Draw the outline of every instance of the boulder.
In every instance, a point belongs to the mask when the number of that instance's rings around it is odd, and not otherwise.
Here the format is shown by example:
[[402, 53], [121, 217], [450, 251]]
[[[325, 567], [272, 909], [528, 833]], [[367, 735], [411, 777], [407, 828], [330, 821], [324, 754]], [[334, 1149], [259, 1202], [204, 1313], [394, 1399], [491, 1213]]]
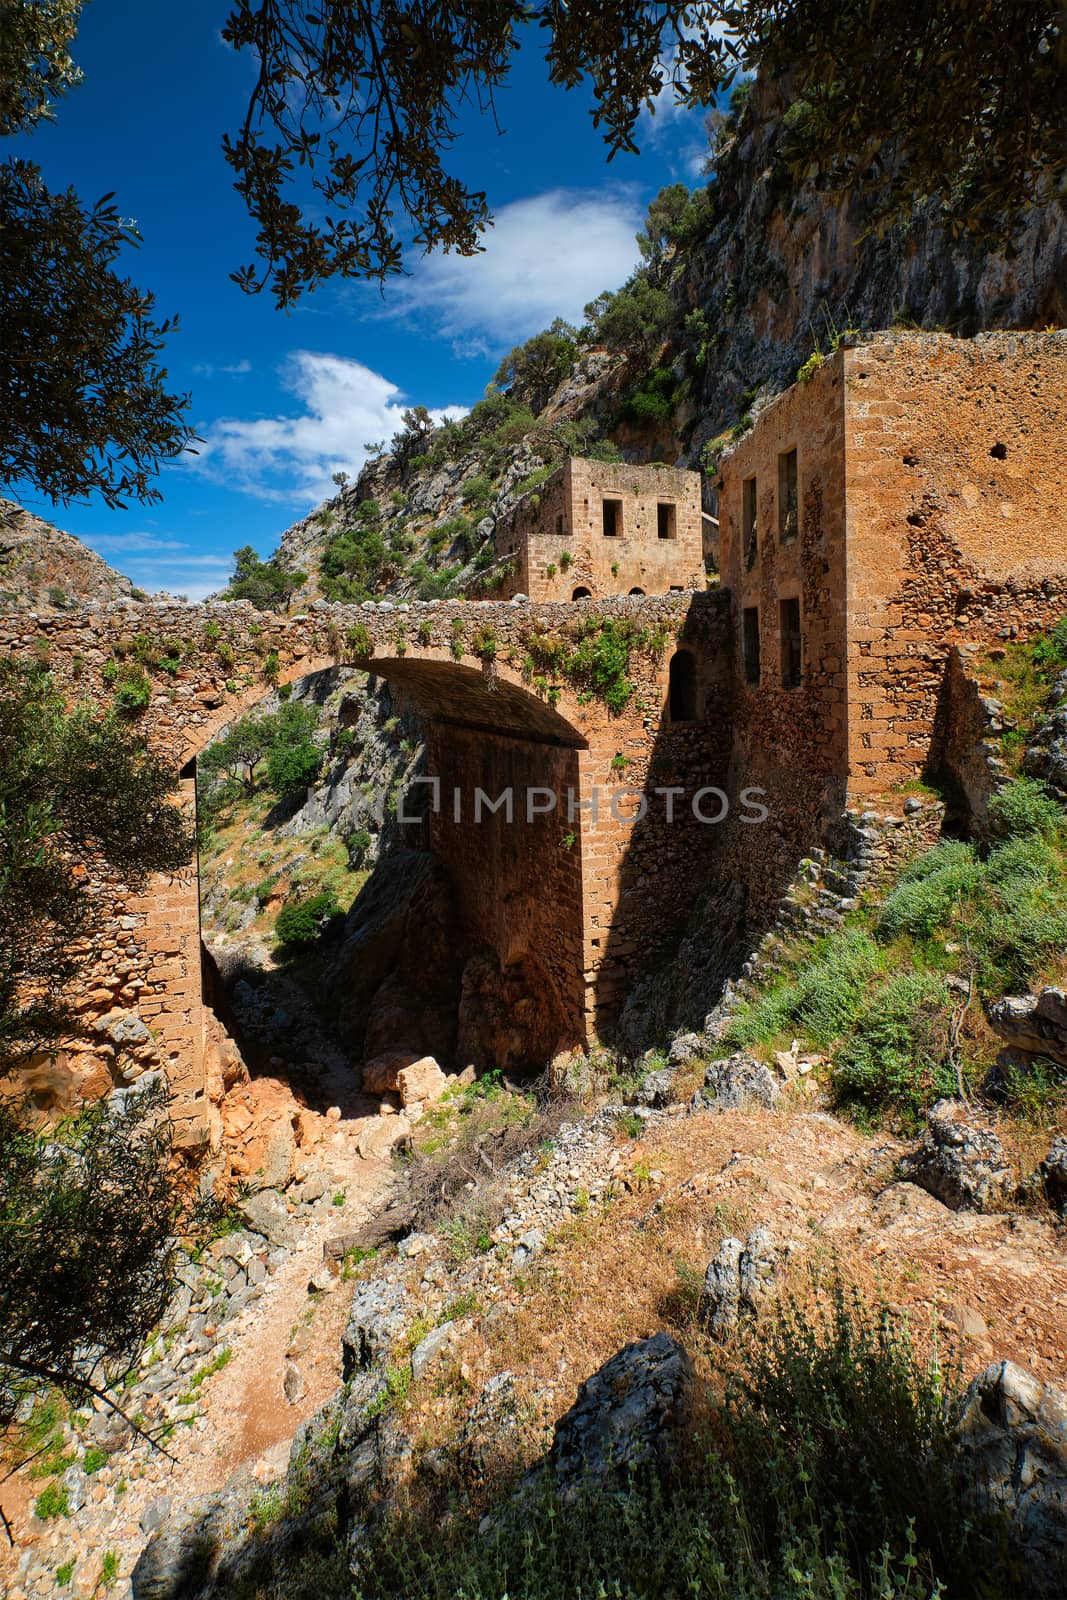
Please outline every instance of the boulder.
[[633, 1470], [669, 1464], [676, 1436], [689, 1418], [694, 1373], [688, 1353], [673, 1336], [663, 1332], [626, 1346], [582, 1384], [574, 1404], [556, 1424], [552, 1447], [545, 1461], [523, 1482], [527, 1489], [547, 1471], [563, 1500], [573, 1499], [583, 1491], [595, 1492]]
[[342, 1339], [343, 1355], [343, 1376], [346, 1381], [357, 1372], [364, 1371], [386, 1358], [407, 1325], [410, 1311], [408, 1291], [403, 1284], [370, 1280], [358, 1284], [353, 1295], [349, 1317]]
[[365, 1062], [362, 1069], [362, 1087], [365, 1093], [376, 1094], [395, 1093], [398, 1089], [398, 1077], [400, 1072], [420, 1059], [410, 1052], [398, 1051], [388, 1051]]
[[1040, 1173], [1049, 1203], [1061, 1213], [1067, 1212], [1067, 1138], [1060, 1136], [1053, 1143], [1048, 1155], [1040, 1165]]
[[296, 1243], [296, 1229], [281, 1194], [274, 1190], [262, 1189], [250, 1195], [240, 1203], [239, 1210], [249, 1229], [265, 1238], [270, 1244], [283, 1248], [290, 1248]]
[[991, 1006], [989, 1015], [992, 1026], [1011, 1049], [1028, 1055], [1045, 1057], [1062, 1066], [1067, 1066], [1067, 989], [1046, 986], [1039, 994], [1016, 997], [1004, 997]]
[[1017, 1189], [1018, 1180], [995, 1133], [968, 1120], [968, 1110], [956, 1101], [939, 1101], [928, 1114], [928, 1127], [920, 1145], [902, 1160], [899, 1170], [900, 1177], [925, 1189], [952, 1209], [988, 1212], [1003, 1209]]
[[438, 1101], [449, 1085], [449, 1081], [437, 1062], [432, 1056], [424, 1056], [398, 1071], [396, 1084], [402, 1107], [406, 1108], [417, 1102], [432, 1103]]
[[387, 1160], [395, 1147], [406, 1139], [412, 1130], [408, 1119], [401, 1115], [368, 1119], [356, 1142], [357, 1153], [364, 1160]]
[[961, 1399], [956, 1422], [956, 1471], [982, 1513], [998, 1513], [1007, 1520], [1007, 1537], [1018, 1568], [1016, 1593], [1038, 1600], [1053, 1600], [1067, 1593], [1067, 1395], [1009, 1361], [993, 1362], [973, 1381]]
[[778, 1255], [770, 1230], [759, 1226], [750, 1233], [745, 1244], [733, 1237], [724, 1239], [716, 1255], [708, 1265], [699, 1310], [700, 1320], [715, 1337], [723, 1338], [736, 1330], [743, 1319], [757, 1316], [776, 1289], [779, 1275]]
[[699, 1097], [702, 1103], [716, 1110], [734, 1109], [753, 1101], [772, 1109], [780, 1100], [780, 1087], [767, 1067], [741, 1052], [729, 1058], [710, 1062], [705, 1073], [705, 1088]]

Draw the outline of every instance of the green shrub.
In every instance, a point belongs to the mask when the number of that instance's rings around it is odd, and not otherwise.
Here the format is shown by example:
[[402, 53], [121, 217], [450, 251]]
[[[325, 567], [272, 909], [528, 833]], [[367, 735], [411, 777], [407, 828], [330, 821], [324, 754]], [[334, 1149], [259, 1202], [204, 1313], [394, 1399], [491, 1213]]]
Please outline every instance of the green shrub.
[[361, 828], [352, 833], [346, 841], [349, 868], [354, 870], [360, 867], [368, 850], [373, 842], [371, 833], [366, 828]]
[[983, 878], [983, 869], [972, 846], [959, 841], [945, 841], [921, 855], [904, 869], [883, 906], [877, 922], [877, 931], [884, 938], [891, 939], [905, 932], [919, 939], [929, 938], [936, 929], [948, 921], [954, 908], [975, 897]]
[[368, 658], [373, 655], [374, 646], [369, 632], [365, 624], [354, 624], [346, 631], [345, 640], [348, 651], [358, 659]]
[[151, 683], [143, 669], [134, 668], [127, 671], [115, 694], [113, 703], [116, 713], [123, 718], [133, 718], [143, 713], [150, 703], [151, 693]]
[[323, 923], [339, 910], [333, 891], [324, 890], [311, 897], [301, 900], [289, 899], [279, 913], [274, 930], [280, 943], [291, 948], [300, 948], [313, 943], [319, 936]]
[[1021, 837], [1035, 834], [1047, 837], [1055, 836], [1063, 827], [1064, 817], [1062, 808], [1039, 780], [1022, 777], [1006, 785], [989, 801], [989, 818], [992, 831], [999, 837]]
[[929, 971], [906, 969], [895, 973], [885, 984], [871, 991], [853, 1023], [851, 1035], [835, 1052], [832, 1083], [836, 1101], [864, 1123], [887, 1115], [906, 1130], [919, 1126], [925, 1106], [956, 1089], [955, 1073], [948, 1063], [948, 1044], [952, 997], [943, 977]]
[[854, 929], [826, 940], [797, 976], [783, 981], [749, 1005], [732, 1021], [726, 1041], [741, 1048], [757, 1043], [766, 1044], [787, 1032], [795, 1031], [820, 1048], [829, 1048], [835, 1041], [845, 1036], [863, 1007], [866, 987], [870, 979], [883, 970], [885, 957], [868, 934]]

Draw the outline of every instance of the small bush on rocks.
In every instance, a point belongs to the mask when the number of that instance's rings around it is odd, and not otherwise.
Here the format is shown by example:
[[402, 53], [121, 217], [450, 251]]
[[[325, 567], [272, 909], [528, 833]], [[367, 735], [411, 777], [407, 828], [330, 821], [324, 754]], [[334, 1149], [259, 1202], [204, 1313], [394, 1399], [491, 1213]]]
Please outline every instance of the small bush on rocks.
[[281, 944], [293, 948], [299, 948], [313, 943], [319, 936], [323, 922], [339, 910], [332, 891], [326, 890], [306, 899], [286, 902], [279, 914], [275, 926], [276, 935]]

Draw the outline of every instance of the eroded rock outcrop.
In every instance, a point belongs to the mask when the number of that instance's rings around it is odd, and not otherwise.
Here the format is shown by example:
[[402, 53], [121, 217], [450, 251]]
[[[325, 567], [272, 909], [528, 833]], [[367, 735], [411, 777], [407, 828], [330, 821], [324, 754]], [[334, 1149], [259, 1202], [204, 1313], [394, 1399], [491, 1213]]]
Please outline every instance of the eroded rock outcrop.
[[957, 1426], [957, 1471], [980, 1511], [996, 1513], [1006, 1519], [1008, 1537], [1020, 1569], [1018, 1592], [1042, 1600], [1058, 1600], [1067, 1590], [1067, 1394], [1050, 1384], [1045, 1384], [1009, 1360], [990, 1364], [971, 1384], [961, 1402]]
[[976, 1123], [966, 1108], [957, 1102], [942, 1100], [928, 1112], [928, 1127], [919, 1146], [900, 1163], [900, 1177], [923, 1188], [954, 1210], [995, 1211], [1003, 1209], [1017, 1188], [1017, 1177], [1007, 1158], [1000, 1141], [993, 1131]]

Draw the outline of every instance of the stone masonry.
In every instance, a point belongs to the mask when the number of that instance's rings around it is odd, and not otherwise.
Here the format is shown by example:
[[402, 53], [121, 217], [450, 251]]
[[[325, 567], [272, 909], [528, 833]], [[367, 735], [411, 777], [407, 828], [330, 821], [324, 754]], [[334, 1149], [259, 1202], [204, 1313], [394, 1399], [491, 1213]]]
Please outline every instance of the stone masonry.
[[564, 600], [632, 594], [649, 595], [705, 588], [702, 529], [700, 474], [659, 465], [637, 466], [571, 458], [562, 463], [539, 489], [528, 494], [496, 534], [497, 558], [512, 565], [506, 593], [523, 593], [537, 600]]

